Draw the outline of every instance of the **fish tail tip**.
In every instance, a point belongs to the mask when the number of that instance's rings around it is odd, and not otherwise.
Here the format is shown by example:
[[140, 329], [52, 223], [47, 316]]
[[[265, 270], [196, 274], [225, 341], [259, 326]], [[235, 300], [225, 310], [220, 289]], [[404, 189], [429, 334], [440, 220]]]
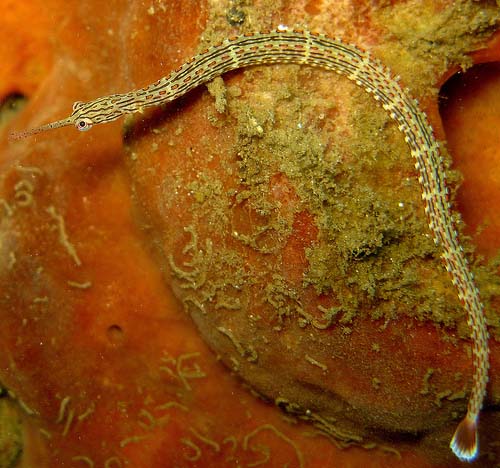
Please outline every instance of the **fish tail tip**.
[[462, 461], [471, 462], [477, 457], [479, 450], [477, 424], [477, 418], [470, 418], [469, 416], [465, 416], [463, 420], [459, 424], [450, 443], [450, 447], [456, 456]]

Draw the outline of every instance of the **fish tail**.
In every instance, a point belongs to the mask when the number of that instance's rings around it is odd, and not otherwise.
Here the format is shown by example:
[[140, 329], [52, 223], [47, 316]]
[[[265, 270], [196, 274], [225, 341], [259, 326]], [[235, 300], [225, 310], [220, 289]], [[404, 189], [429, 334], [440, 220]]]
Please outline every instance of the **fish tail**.
[[467, 414], [459, 424], [450, 443], [450, 447], [456, 456], [462, 461], [471, 462], [477, 457], [479, 450], [477, 423], [477, 417], [471, 417]]

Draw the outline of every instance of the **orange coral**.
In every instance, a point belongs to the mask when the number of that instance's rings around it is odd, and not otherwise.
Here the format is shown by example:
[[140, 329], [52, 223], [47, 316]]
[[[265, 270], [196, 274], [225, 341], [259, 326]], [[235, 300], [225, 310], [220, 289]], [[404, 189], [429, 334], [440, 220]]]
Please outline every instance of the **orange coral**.
[[[307, 423], [289, 424], [276, 408], [255, 398], [211, 353], [178, 302], [190, 302], [177, 277], [166, 284], [170, 257], [176, 266], [192, 259], [192, 252], [178, 253], [193, 241], [190, 220], [197, 203], [212, 195], [203, 188], [220, 177], [223, 189], [239, 189], [238, 181], [218, 171], [221, 159], [238, 174], [238, 163], [232, 152], [236, 134], [212, 108], [212, 99], [199, 90], [168, 108], [169, 118], [158, 112], [146, 120], [147, 127], [159, 121], [160, 135], [135, 128], [128, 135], [129, 152], [124, 155], [119, 123], [98, 127], [82, 135], [69, 128], [18, 143], [2, 143], [0, 164], [2, 173], [0, 251], [3, 264], [0, 278], [2, 323], [0, 380], [30, 416], [26, 417], [27, 463], [38, 466], [120, 466], [128, 461], [133, 467], [217, 466], [241, 464], [307, 466], [432, 466], [435, 460], [451, 459], [446, 443], [453, 430], [450, 412], [464, 406], [446, 402], [444, 410], [436, 411], [435, 399], [439, 404], [451, 395], [433, 391], [434, 379], [443, 377], [444, 386], [458, 370], [468, 377], [471, 365], [466, 350], [441, 342], [433, 324], [417, 325], [403, 316], [391, 322], [384, 335], [384, 347], [372, 347], [382, 339], [370, 318], [358, 318], [349, 341], [340, 328], [328, 331], [337, 347], [310, 350], [349, 356], [333, 377], [325, 374], [315, 359], [300, 361], [275, 330], [268, 335], [274, 351], [262, 360], [276, 373], [287, 370], [292, 396], [296, 380], [332, 389], [385, 428], [403, 423], [396, 417], [387, 423], [383, 414], [403, 414], [404, 425], [413, 417], [416, 427], [434, 430], [422, 449], [402, 442], [390, 445], [402, 451], [403, 460], [383, 450], [367, 451], [373, 445], [340, 450], [324, 436], [304, 437], [314, 429]], [[34, 96], [14, 125], [23, 128], [67, 115], [73, 102], [139, 87], [158, 78], [196, 52], [200, 34], [211, 23], [214, 35], [228, 27], [226, 17], [205, 2], [127, 2], [88, 2], [72, 5], [58, 0], [19, 4], [9, 1], [0, 31], [0, 60], [8, 66], [0, 78], [1, 97], [17, 92]], [[284, 296], [291, 286], [299, 287], [309, 263], [306, 252], [318, 236], [312, 215], [301, 206], [295, 189], [285, 175], [277, 174], [269, 180], [270, 197], [293, 228], [283, 245]], [[321, 2], [298, 2], [293, 8], [274, 9], [272, 23], [305, 21], [305, 11], [312, 16], [310, 25], [334, 35], [341, 32], [353, 42], [380, 45], [383, 27], [359, 1], [355, 10], [337, 11], [335, 25], [328, 24], [331, 14]], [[250, 236], [269, 221], [250, 203], [241, 203], [233, 214], [240, 233]], [[223, 329], [227, 345], [219, 347], [204, 316], [194, 314], [202, 333], [231, 367], [235, 344], [230, 328]], [[257, 99], [256, 118], [260, 99], [270, 99], [259, 83], [245, 82], [237, 75], [228, 81], [233, 99], [240, 91]], [[288, 70], [278, 67], [272, 71], [253, 71], [256, 81], [262, 72], [283, 83], [288, 79], [306, 87], [304, 78], [287, 77]], [[491, 395], [498, 395], [498, 345], [493, 339]], [[265, 394], [266, 386], [252, 380], [259, 376], [243, 368], [253, 355], [246, 350], [240, 367], [233, 366]], [[342, 132], [350, 132], [340, 111], [325, 107], [325, 115], [336, 119]], [[345, 97], [352, 91], [338, 82], [339, 106], [354, 106]], [[258, 238], [260, 249], [282, 246], [272, 235]], [[432, 280], [449, 297], [453, 293], [444, 274]], [[158, 193], [178, 191], [170, 206], [158, 200]], [[209, 230], [199, 226], [201, 247], [195, 253], [204, 253]], [[330, 93], [328, 74], [320, 74], [319, 87]], [[247, 260], [263, 266], [267, 262], [253, 252]], [[181, 177], [190, 177], [188, 189], [176, 185]], [[318, 298], [308, 290], [303, 299], [313, 304]], [[208, 182], [197, 177], [204, 171], [215, 176]], [[217, 240], [228, 243], [232, 233], [222, 233]], [[461, 195], [461, 207], [468, 201], [466, 190]], [[333, 305], [328, 298], [320, 296], [326, 308]], [[305, 329], [295, 325], [296, 340]], [[495, 421], [496, 415], [485, 414], [484, 421]], [[450, 149], [455, 157], [463, 142]], [[439, 377], [427, 370], [440, 367]], [[486, 441], [496, 435], [483, 433]], [[245, 15], [256, 14], [242, 7]]]

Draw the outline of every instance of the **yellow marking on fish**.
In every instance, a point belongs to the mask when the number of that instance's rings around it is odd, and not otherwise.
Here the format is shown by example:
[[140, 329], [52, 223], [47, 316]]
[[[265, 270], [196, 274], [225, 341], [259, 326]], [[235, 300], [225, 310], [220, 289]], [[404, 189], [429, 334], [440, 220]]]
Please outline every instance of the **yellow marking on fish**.
[[304, 31], [293, 31], [281, 25], [277, 30], [231, 37], [199, 54], [156, 82], [139, 90], [102, 97], [86, 103], [76, 102], [73, 107], [73, 113], [67, 118], [26, 131], [9, 135], [14, 139], [21, 138], [48, 130], [71, 125], [82, 131], [90, 129], [92, 125], [112, 121], [126, 114], [141, 112], [148, 107], [164, 104], [184, 95], [192, 89], [231, 70], [254, 65], [277, 63], [289, 63], [302, 64], [328, 69], [345, 76], [374, 97], [397, 124], [405, 139], [415, 160], [425, 210], [435, 243], [441, 246], [443, 261], [467, 313], [473, 345], [473, 384], [466, 415], [456, 430], [450, 445], [455, 454], [462, 460], [470, 461], [478, 455], [477, 429], [478, 417], [485, 396], [488, 379], [489, 360], [488, 333], [481, 300], [455, 229], [449, 203], [444, 170], [438, 144], [426, 116], [419, 108], [417, 103], [379, 61], [357, 47], [321, 34]]

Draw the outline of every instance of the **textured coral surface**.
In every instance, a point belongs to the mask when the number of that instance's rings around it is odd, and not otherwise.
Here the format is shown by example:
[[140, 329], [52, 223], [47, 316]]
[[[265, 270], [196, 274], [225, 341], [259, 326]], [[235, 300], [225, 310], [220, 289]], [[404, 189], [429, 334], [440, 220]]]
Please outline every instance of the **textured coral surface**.
[[[0, 144], [0, 381], [10, 398], [2, 398], [0, 448], [5, 465], [17, 461], [22, 428], [24, 448], [21, 466], [169, 467], [182, 466], [385, 466], [459, 466], [447, 446], [458, 417], [464, 413], [471, 373], [467, 324], [427, 229], [411, 159], [398, 131], [362, 91], [325, 71], [276, 66], [235, 73], [164, 108], [129, 121], [124, 145], [121, 120], [80, 134], [70, 127], [12, 143], [3, 132]], [[0, 99], [20, 94], [30, 99], [8, 128], [23, 129], [69, 115], [73, 102], [141, 87], [159, 78], [204, 47], [230, 34], [285, 24], [307, 26], [367, 47], [391, 66], [427, 110], [440, 138], [445, 138], [437, 110], [436, 87], [460, 65], [470, 65], [469, 52], [486, 45], [495, 23], [494, 2], [417, 2], [422, 22], [413, 28], [415, 5], [410, 2], [319, 2], [254, 2], [144, 1], [0, 1], [4, 14], [0, 22]], [[494, 68], [477, 79], [485, 80], [481, 92], [463, 93], [443, 111], [449, 153], [465, 181], [455, 197], [473, 241], [466, 246], [485, 257], [474, 266], [491, 325], [492, 369], [488, 405], [482, 416], [482, 466], [496, 462], [499, 419], [492, 407], [500, 395], [496, 263], [500, 223], [496, 215], [498, 138], [488, 130], [499, 126], [499, 73]], [[498, 60], [499, 46], [493, 39], [488, 51], [473, 55], [478, 62]], [[459, 179], [458, 172], [449, 172], [453, 187]]]

